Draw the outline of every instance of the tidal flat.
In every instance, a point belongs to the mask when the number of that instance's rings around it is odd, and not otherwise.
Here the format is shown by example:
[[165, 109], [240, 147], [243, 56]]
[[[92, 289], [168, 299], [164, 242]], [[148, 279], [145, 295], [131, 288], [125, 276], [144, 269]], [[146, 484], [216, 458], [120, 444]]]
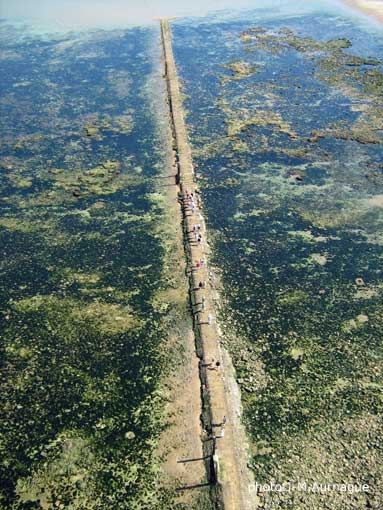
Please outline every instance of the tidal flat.
[[340, 15], [322, 13], [281, 16], [267, 7], [242, 16], [218, 15], [203, 19], [173, 21], [174, 50], [183, 86], [192, 151], [212, 241], [215, 267], [221, 278], [221, 293], [224, 299], [220, 317], [224, 342], [233, 359], [241, 389], [245, 421], [252, 446], [252, 467], [258, 483], [368, 483], [370, 491], [353, 494], [340, 493], [274, 492], [255, 494], [259, 508], [330, 509], [381, 508], [382, 462], [382, 440], [383, 238], [383, 122], [383, 32]]
[[163, 409], [168, 399], [163, 383], [175, 354], [182, 360], [179, 343], [171, 350], [164, 347], [176, 323], [189, 320], [185, 296], [176, 294], [180, 285], [174, 272], [174, 240], [169, 234], [169, 218], [165, 195], [168, 179], [166, 139], [163, 123], [165, 94], [160, 72], [159, 29], [142, 28], [37, 37], [2, 21], [1, 98], [2, 135], [0, 149], [0, 298], [1, 344], [0, 499], [0, 508], [134, 509], [171, 507], [175, 488], [160, 483], [162, 459], [155, 448], [168, 420]]

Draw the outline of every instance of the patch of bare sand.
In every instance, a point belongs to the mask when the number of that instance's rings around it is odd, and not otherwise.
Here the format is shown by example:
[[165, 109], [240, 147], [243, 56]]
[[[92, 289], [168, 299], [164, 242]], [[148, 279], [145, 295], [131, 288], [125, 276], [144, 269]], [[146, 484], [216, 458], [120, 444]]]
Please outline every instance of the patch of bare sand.
[[342, 0], [342, 2], [357, 10], [358, 10], [374, 18], [379, 22], [383, 23], [383, 0]]
[[[176, 366], [166, 383], [169, 402], [167, 407], [168, 421], [168, 429], [163, 433], [160, 444], [159, 453], [164, 459], [162, 467], [164, 475], [162, 480], [163, 486], [173, 488], [201, 484], [206, 482], [206, 471], [204, 461], [200, 460], [192, 462], [179, 463], [178, 460], [189, 459], [201, 459], [203, 455], [201, 437], [202, 432], [200, 418], [201, 412], [200, 385], [198, 365], [198, 360], [194, 351], [194, 334], [188, 324], [188, 331], [183, 337], [183, 345], [185, 349]], [[207, 508], [209, 504], [209, 487], [203, 487], [196, 489], [178, 492], [177, 503], [183, 504], [187, 508], [191, 510], [201, 510], [204, 502]], [[180, 338], [178, 336], [173, 338], [173, 342], [179, 346]]]
[[375, 195], [368, 199], [368, 203], [370, 206], [379, 207], [383, 208], [383, 194], [379, 195]]

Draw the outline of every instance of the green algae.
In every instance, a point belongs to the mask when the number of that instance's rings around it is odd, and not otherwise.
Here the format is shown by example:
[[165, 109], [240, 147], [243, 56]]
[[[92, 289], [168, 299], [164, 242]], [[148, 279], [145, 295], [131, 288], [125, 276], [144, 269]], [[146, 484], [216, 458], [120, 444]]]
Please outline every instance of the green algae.
[[[277, 32], [250, 30], [242, 34], [242, 41], [255, 47], [275, 53], [286, 52], [290, 47], [303, 54], [314, 61], [318, 78], [329, 84], [339, 87], [344, 94], [360, 99], [373, 98], [376, 102], [368, 107], [368, 113], [361, 117], [355, 127], [323, 131], [318, 136], [326, 136], [324, 133], [339, 139], [357, 141], [363, 144], [374, 143], [382, 143], [381, 132], [382, 106], [381, 99], [383, 92], [383, 72], [379, 67], [383, 63], [377, 59], [365, 58], [347, 53], [343, 50], [352, 48], [352, 42], [343, 38], [326, 41], [318, 41], [312, 38], [300, 36], [287, 29], [282, 29]], [[319, 133], [314, 133], [314, 140]]]
[[114, 133], [119, 133], [127, 135], [133, 131], [134, 127], [134, 115], [132, 109], [127, 109], [122, 115], [113, 115], [95, 116], [98, 118], [91, 123], [84, 124], [84, 129], [86, 136], [92, 138], [94, 137], [102, 141], [102, 135], [107, 132]]
[[224, 189], [236, 187], [240, 184], [240, 181], [234, 177], [230, 177], [222, 181], [218, 184], [213, 187], [220, 189]]
[[[382, 106], [378, 88], [368, 88], [368, 71], [381, 71], [381, 60], [358, 54], [366, 51], [363, 32], [358, 33], [354, 51], [350, 26], [343, 33], [342, 22], [303, 18], [265, 21], [265, 26], [246, 30], [247, 22], [209, 26], [209, 33], [180, 25], [178, 46], [181, 57], [190, 30], [195, 48], [185, 50], [190, 62], [198, 61], [198, 70], [181, 68], [185, 86], [191, 97], [187, 103], [194, 158], [210, 227], [214, 265], [222, 276], [224, 301], [219, 318], [223, 341], [232, 358], [241, 392], [245, 423], [255, 450], [251, 464], [258, 482], [280, 481], [356, 479], [371, 483], [371, 492], [353, 497], [336, 494], [331, 498], [310, 493], [257, 494], [261, 508], [349, 508], [379, 505], [381, 431], [379, 427], [382, 400], [379, 392], [382, 376], [380, 339], [382, 330], [380, 277], [382, 258], [381, 160]], [[257, 74], [222, 82], [222, 62], [258, 64]], [[321, 41], [329, 24], [340, 34]], [[238, 180], [235, 187], [219, 186], [231, 178]], [[282, 23], [290, 23], [294, 30], [279, 30]], [[300, 35], [315, 32], [318, 38]], [[199, 91], [207, 91], [202, 101]], [[325, 135], [312, 140], [317, 133]]]
[[223, 75], [221, 82], [223, 86], [229, 83], [233, 80], [241, 80], [254, 74], [258, 71], [258, 65], [252, 65], [247, 62], [243, 61], [237, 61], [226, 65], [225, 68], [232, 73], [229, 75]]
[[[157, 131], [148, 99], [148, 77], [153, 72], [149, 32], [135, 30], [92, 34], [75, 38], [69, 35], [57, 43], [32, 39], [27, 44], [8, 42], [19, 49], [17, 64], [10, 53], [7, 62], [32, 77], [27, 87], [13, 86], [15, 79], [2, 83], [8, 90], [1, 102], [5, 134], [1, 143], [0, 177], [1, 205], [0, 237], [1, 247], [0, 319], [2, 327], [1, 411], [0, 449], [1, 507], [66, 508], [170, 508], [172, 498], [169, 487], [158, 488], [162, 475], [156, 447], [166, 422], [162, 384], [170, 356], [164, 348], [176, 306], [161, 308], [157, 293], [166, 291], [171, 282], [162, 274], [164, 249], [159, 235], [165, 202], [151, 200], [150, 193], [164, 193], [161, 183], [164, 161], [162, 151], [164, 144]], [[129, 40], [143, 50], [123, 54]]]
[[90, 124], [86, 124], [84, 127], [85, 132], [87, 136], [91, 137], [95, 136], [99, 134], [99, 128], [96, 126]]
[[121, 166], [120, 162], [116, 161], [107, 160], [90, 169], [84, 170], [77, 170], [73, 172], [69, 172], [62, 169], [52, 169], [49, 171], [55, 178], [55, 182], [56, 186], [71, 193], [77, 197], [89, 195], [105, 195], [112, 194], [119, 190], [124, 188], [129, 185], [136, 184], [140, 181], [134, 174], [124, 173], [120, 173]]
[[[329, 238], [325, 236], [315, 236], [311, 230], [301, 231], [298, 230], [294, 231], [289, 231], [288, 234], [294, 237], [298, 237], [303, 241], [310, 243], [319, 243], [326, 242], [330, 239]], [[331, 238], [334, 239], [334, 237]]]
[[325, 254], [318, 253], [314, 253], [309, 256], [308, 261], [310, 263], [316, 264], [322, 266], [326, 265], [326, 264], [328, 261], [328, 256]]
[[[98, 328], [101, 333], [112, 334], [122, 333], [138, 327], [140, 321], [133, 314], [132, 308], [128, 306], [124, 306], [118, 303], [112, 303], [103, 301], [96, 299], [89, 303], [78, 301], [59, 298], [54, 295], [36, 295], [12, 303], [12, 308], [18, 312], [31, 313], [44, 311], [47, 317], [56, 309], [62, 308], [66, 310], [66, 320], [76, 322], [80, 321], [84, 322], [91, 321]], [[74, 275], [75, 281], [82, 283], [91, 283], [96, 284], [99, 280], [94, 276], [78, 275]]]
[[97, 508], [97, 503], [94, 497], [96, 486], [96, 480], [90, 475], [91, 467], [99, 463], [87, 441], [77, 435], [72, 436], [67, 433], [59, 436], [46, 447], [46, 464], [38, 470], [31, 477], [17, 481], [16, 494], [20, 503], [24, 505], [37, 505], [40, 509], [61, 508], [67, 508], [69, 504], [72, 509], [90, 509]]
[[283, 306], [294, 306], [299, 304], [300, 303], [305, 301], [308, 297], [307, 293], [298, 289], [287, 294], [282, 295], [277, 298], [276, 303]]
[[[364, 413], [356, 419], [347, 416], [340, 424], [329, 425], [319, 418], [317, 422], [315, 431], [297, 441], [293, 438], [284, 439], [284, 452], [278, 459], [278, 464], [275, 470], [276, 479], [296, 482], [303, 481], [308, 489], [314, 482], [331, 483], [335, 480], [349, 480], [349, 473], [353, 472], [354, 480], [362, 480], [370, 486], [369, 497], [371, 503], [378, 502], [379, 498], [374, 496], [374, 489], [380, 482], [379, 464], [373, 453], [379, 442], [379, 420], [369, 413]], [[363, 493], [356, 493], [351, 497], [344, 492], [332, 491], [331, 496], [331, 507], [336, 508], [358, 507], [365, 505], [365, 497]], [[289, 504], [294, 505], [295, 497], [290, 493], [274, 496], [270, 493], [263, 492], [260, 496], [262, 505], [268, 505], [272, 508], [282, 504]], [[313, 500], [313, 496], [306, 490], [302, 490], [299, 495], [301, 509], [308, 507]], [[325, 507], [328, 497], [328, 493], [314, 497], [317, 504]], [[345, 391], [347, 387], [338, 386], [338, 392]], [[272, 454], [269, 448], [265, 450], [266, 455]], [[349, 386], [349, 382], [344, 383]]]
[[297, 347], [294, 347], [290, 349], [289, 353], [293, 360], [299, 360], [304, 357], [305, 351], [305, 350], [301, 348]]
[[361, 144], [379, 144], [383, 143], [383, 137], [381, 133], [381, 126], [377, 125], [375, 128], [371, 127], [370, 119], [366, 118], [362, 121], [361, 120], [352, 128], [337, 126], [330, 126], [324, 130], [313, 130], [308, 141], [311, 143], [316, 143], [319, 139], [328, 137], [340, 140], [348, 140], [355, 141]]
[[276, 112], [272, 112], [263, 110], [259, 110], [255, 114], [251, 114], [248, 118], [246, 111], [242, 112], [241, 111], [231, 112], [230, 119], [227, 124], [227, 134], [229, 137], [233, 137], [245, 131], [252, 126], [275, 126], [281, 133], [285, 133], [289, 136], [294, 139], [298, 136], [292, 130], [289, 123], [283, 121], [280, 114]]

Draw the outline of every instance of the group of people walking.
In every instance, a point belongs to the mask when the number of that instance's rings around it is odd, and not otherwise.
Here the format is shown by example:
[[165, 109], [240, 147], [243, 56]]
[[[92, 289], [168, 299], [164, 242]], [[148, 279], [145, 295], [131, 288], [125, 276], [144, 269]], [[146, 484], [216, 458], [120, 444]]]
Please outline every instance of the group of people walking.
[[[198, 210], [200, 206], [198, 197], [196, 200], [194, 193], [186, 190], [184, 194], [183, 204], [185, 209], [186, 216], [192, 216], [196, 215]], [[191, 231], [187, 234], [192, 234], [197, 244], [202, 244], [202, 224], [199, 222], [191, 224]], [[192, 271], [196, 271], [201, 269], [204, 265], [206, 268], [206, 259], [202, 256], [195, 263], [192, 267]], [[201, 305], [200, 312], [206, 312], [206, 297], [202, 296], [200, 304]], [[206, 281], [203, 280], [199, 282], [197, 290], [201, 290], [206, 288]], [[213, 321], [213, 317], [211, 313], [208, 313], [207, 318], [206, 324], [211, 325]], [[202, 220], [202, 216], [199, 212], [199, 220]], [[191, 214], [186, 214], [189, 210]]]
[[[199, 201], [195, 196], [195, 193], [185, 190], [183, 197], [183, 205], [185, 212], [185, 216], [192, 216], [196, 215], [198, 210], [200, 206]], [[196, 223], [192, 223], [191, 229], [188, 233], [189, 235], [192, 234], [192, 239], [189, 238], [190, 243], [193, 239], [198, 244], [202, 244], [202, 225], [200, 221]], [[202, 256], [192, 265], [192, 271], [196, 271], [200, 269], [206, 265], [206, 259]], [[200, 312], [206, 312], [206, 297], [202, 296], [200, 304], [201, 305]], [[201, 290], [206, 288], [206, 281], [201, 280], [195, 290]], [[209, 313], [207, 318], [207, 322], [210, 326], [212, 323], [213, 316]], [[202, 216], [199, 212], [199, 219], [202, 219]], [[186, 213], [191, 212], [191, 215]]]
[[[191, 218], [193, 221], [200, 207], [199, 199], [195, 197], [195, 193], [185, 190], [182, 197], [182, 203], [185, 216]], [[188, 230], [189, 242], [197, 246], [203, 243], [202, 233], [203, 229], [200, 220], [204, 219], [199, 211], [198, 214], [198, 218], [196, 223], [192, 223], [190, 232]], [[199, 259], [192, 263], [191, 272], [199, 271], [204, 267], [207, 272], [207, 267], [205, 258], [202, 253]], [[200, 364], [208, 370], [214, 370], [218, 371], [222, 368], [220, 362], [213, 359], [210, 363], [204, 363]], [[202, 295], [199, 303], [200, 307], [199, 312], [203, 313], [207, 311], [207, 303], [206, 296]], [[219, 435], [213, 434], [213, 440], [224, 436], [224, 428], [226, 424], [226, 417], [224, 416], [222, 423], [218, 425], [221, 427], [221, 432]], [[201, 279], [198, 284], [194, 289], [194, 291], [199, 291], [206, 288], [206, 280]], [[209, 311], [206, 324], [211, 325], [213, 322], [213, 316]]]

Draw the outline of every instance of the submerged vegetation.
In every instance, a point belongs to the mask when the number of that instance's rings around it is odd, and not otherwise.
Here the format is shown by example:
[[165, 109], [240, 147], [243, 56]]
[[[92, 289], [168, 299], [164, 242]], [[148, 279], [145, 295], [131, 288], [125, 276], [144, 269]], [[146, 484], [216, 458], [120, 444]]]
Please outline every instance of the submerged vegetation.
[[163, 241], [166, 218], [160, 177], [164, 171], [163, 142], [152, 101], [151, 81], [159, 57], [152, 44], [158, 32], [143, 29], [64, 36], [41, 39], [14, 32], [3, 22], [5, 52], [1, 61], [2, 85], [1, 113], [3, 126], [0, 160], [0, 318], [2, 335], [0, 363], [1, 390], [0, 453], [0, 508], [67, 509], [158, 509], [171, 507], [171, 487], [158, 489], [161, 459], [156, 454], [156, 443], [166, 423], [162, 412], [165, 400], [162, 382], [171, 354], [163, 348], [178, 311], [178, 301], [165, 296], [177, 285], [167, 266], [172, 243]]
[[258, 493], [259, 508], [330, 508], [337, 510], [360, 507], [379, 508], [382, 477], [382, 359], [383, 315], [382, 302], [383, 218], [382, 214], [383, 164], [382, 38], [367, 37], [365, 32], [348, 21], [324, 15], [315, 17], [303, 16], [280, 19], [266, 10], [263, 26], [249, 27], [250, 21], [213, 21], [207, 30], [205, 23], [175, 22], [174, 39], [177, 61], [185, 84], [186, 104], [196, 170], [199, 176], [214, 243], [215, 263], [222, 274], [222, 293], [226, 300], [220, 317], [225, 345], [232, 355], [242, 393], [245, 419], [253, 444], [253, 469], [258, 482], [368, 483], [370, 491], [352, 495], [331, 492], [331, 505], [327, 495], [316, 493]]
[[[281, 18], [267, 9], [256, 12], [257, 27], [248, 21], [175, 20], [173, 41], [184, 91], [195, 164], [213, 243], [214, 263], [222, 277], [223, 304], [220, 319], [223, 341], [232, 356], [244, 406], [244, 416], [252, 446], [251, 465], [259, 482], [367, 483], [371, 490], [357, 494], [331, 493], [331, 506], [326, 493], [260, 493], [253, 496], [261, 508], [330, 509], [381, 508], [382, 454], [383, 220], [383, 71], [381, 58], [383, 42], [346, 20], [325, 15]], [[1, 22], [4, 50], [0, 56], [2, 75], [0, 165], [0, 381], [0, 478], [0, 507], [14, 509], [166, 510], [186, 503], [174, 500], [174, 481], [162, 474], [158, 442], [166, 427], [165, 404], [172, 392], [163, 383], [173, 365], [176, 370], [184, 355], [175, 338], [186, 334], [184, 288], [174, 267], [179, 267], [179, 247], [173, 246], [176, 227], [165, 204], [164, 139], [156, 119], [161, 87], [155, 87], [158, 31], [137, 29], [38, 38]], [[195, 500], [195, 509], [208, 504], [203, 488]]]

